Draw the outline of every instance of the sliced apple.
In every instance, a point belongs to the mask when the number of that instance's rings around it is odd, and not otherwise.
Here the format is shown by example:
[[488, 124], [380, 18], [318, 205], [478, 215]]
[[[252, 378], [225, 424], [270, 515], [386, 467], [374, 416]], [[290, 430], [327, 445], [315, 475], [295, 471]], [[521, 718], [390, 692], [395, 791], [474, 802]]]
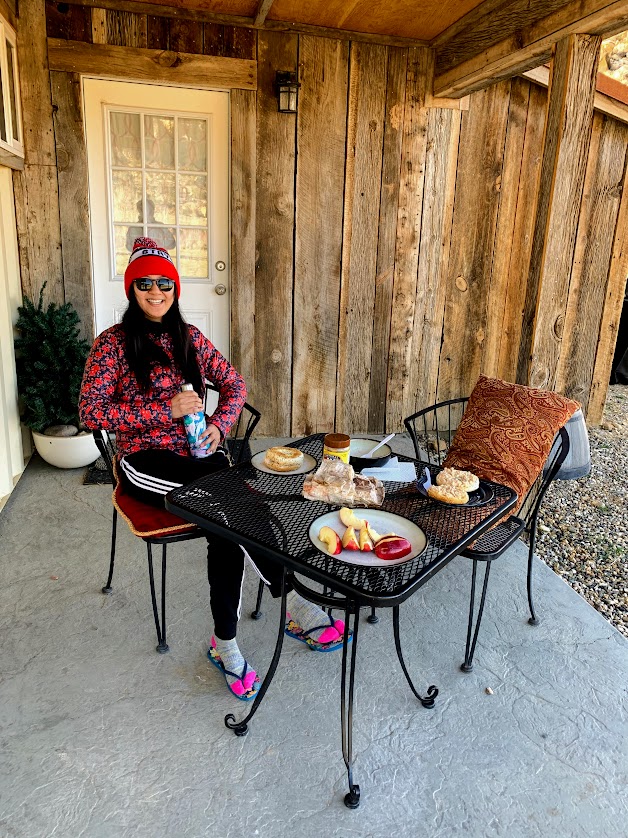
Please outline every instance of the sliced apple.
[[370, 525], [368, 521], [366, 521], [366, 528], [369, 536], [375, 545], [380, 541], [383, 536], [376, 532]]
[[343, 548], [350, 550], [357, 550], [361, 549], [359, 545], [355, 530], [353, 526], [349, 526], [345, 531], [342, 540], [342, 544]]
[[352, 527], [358, 530], [365, 526], [366, 522], [362, 519], [356, 516], [353, 509], [344, 507], [339, 510], [340, 520], [347, 527]]
[[331, 528], [327, 526], [323, 526], [320, 531], [318, 536], [320, 541], [327, 545], [327, 550], [330, 555], [336, 555], [340, 553], [342, 549], [341, 540], [337, 533]]
[[401, 558], [409, 554], [412, 550], [412, 544], [406, 539], [396, 535], [390, 534], [381, 538], [375, 549], [375, 553], [380, 559], [387, 560], [392, 560]]
[[368, 525], [360, 529], [359, 536], [359, 549], [364, 552], [370, 551], [374, 551], [374, 544], [372, 539], [368, 531]]

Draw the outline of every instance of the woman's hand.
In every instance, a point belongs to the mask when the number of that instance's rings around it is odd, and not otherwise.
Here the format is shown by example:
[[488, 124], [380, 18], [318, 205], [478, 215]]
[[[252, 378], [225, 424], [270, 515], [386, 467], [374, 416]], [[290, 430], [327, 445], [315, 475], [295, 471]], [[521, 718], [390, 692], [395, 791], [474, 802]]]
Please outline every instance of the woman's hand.
[[207, 448], [210, 454], [214, 453], [221, 440], [221, 433], [217, 426], [212, 423], [210, 423], [204, 433], [199, 436], [199, 447]]
[[192, 390], [180, 392], [173, 397], [170, 404], [171, 408], [171, 415], [173, 419], [183, 418], [186, 415], [203, 411], [204, 407], [203, 403], [197, 394]]

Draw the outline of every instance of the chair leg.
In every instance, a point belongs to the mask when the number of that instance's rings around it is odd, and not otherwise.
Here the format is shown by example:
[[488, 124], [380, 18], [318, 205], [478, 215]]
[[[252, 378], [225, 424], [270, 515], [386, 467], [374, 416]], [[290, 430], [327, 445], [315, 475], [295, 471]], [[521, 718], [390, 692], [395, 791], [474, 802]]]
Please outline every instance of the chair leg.
[[376, 608], [372, 606], [371, 610], [371, 614], [367, 616], [367, 621], [371, 624], [376, 624], [379, 622], [379, 618], [377, 614], [376, 613]]
[[162, 609], [161, 622], [158, 613], [155, 586], [153, 565], [152, 546], [150, 542], [147, 542], [148, 564], [152, 606], [157, 634], [158, 644], [155, 650], [162, 654], [170, 650], [166, 640], [166, 621], [165, 606], [166, 584], [166, 556], [167, 544], [162, 544], [162, 568], [161, 591], [161, 605]]
[[255, 610], [251, 614], [252, 619], [256, 620], [260, 619], [262, 615], [261, 608], [261, 604], [264, 591], [264, 582], [260, 578], [258, 588]]
[[465, 655], [464, 661], [459, 668], [464, 672], [470, 672], [473, 668], [473, 658], [476, 646], [485, 603], [488, 581], [490, 572], [491, 562], [486, 562], [483, 586], [474, 630], [473, 626], [477, 565], [477, 560], [473, 560], [473, 565], [471, 589], [467, 636], [466, 640]]
[[539, 621], [536, 615], [533, 602], [532, 591], [532, 581], [533, 565], [534, 551], [536, 536], [536, 521], [535, 519], [530, 531], [530, 539], [527, 574], [527, 592], [530, 615], [528, 622], [531, 626], [535, 626], [539, 624]]
[[109, 572], [106, 584], [101, 589], [104, 594], [109, 594], [113, 591], [111, 585], [114, 569], [115, 554], [116, 544], [117, 522], [117, 511], [114, 506], [113, 510], [112, 523], [111, 548]]

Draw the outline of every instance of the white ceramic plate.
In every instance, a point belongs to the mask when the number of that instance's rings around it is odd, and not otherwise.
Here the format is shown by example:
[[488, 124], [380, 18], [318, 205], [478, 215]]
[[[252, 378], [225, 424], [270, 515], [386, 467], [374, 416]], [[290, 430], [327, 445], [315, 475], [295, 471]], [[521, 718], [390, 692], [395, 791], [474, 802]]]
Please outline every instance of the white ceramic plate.
[[308, 454], [304, 453], [303, 458], [303, 462], [299, 468], [289, 471], [277, 471], [270, 468], [264, 464], [266, 450], [265, 450], [254, 455], [251, 460], [251, 464], [257, 469], [263, 472], [275, 475], [284, 476], [307, 473], [317, 466], [317, 462], [315, 458]]
[[[374, 552], [363, 552], [343, 549], [340, 553], [334, 556], [338, 560], [357, 565], [376, 567], [389, 567], [409, 561], [423, 552], [427, 545], [427, 540], [424, 532], [411, 521], [401, 516], [381, 510], [367, 509], [354, 509], [356, 516], [368, 520], [370, 526], [382, 536], [390, 533], [394, 533], [408, 540], [412, 546], [411, 553], [399, 559], [389, 560], [379, 559]], [[338, 534], [341, 540], [346, 528], [340, 520], [339, 510], [324, 514], [316, 519], [310, 526], [308, 534], [311, 541], [323, 554], [329, 555], [326, 544], [319, 540], [318, 534], [323, 526], [329, 526]]]

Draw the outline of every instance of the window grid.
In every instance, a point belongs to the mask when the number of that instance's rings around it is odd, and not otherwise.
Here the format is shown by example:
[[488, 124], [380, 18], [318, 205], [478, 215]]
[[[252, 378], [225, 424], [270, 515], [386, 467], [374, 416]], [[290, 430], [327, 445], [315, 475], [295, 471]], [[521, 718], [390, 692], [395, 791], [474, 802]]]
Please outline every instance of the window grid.
[[[176, 252], [174, 261], [180, 273], [180, 262], [181, 256], [179, 244], [181, 230], [205, 230], [207, 237], [206, 275], [202, 277], [189, 277], [198, 281], [207, 281], [211, 279], [210, 263], [211, 259], [211, 241], [209, 233], [210, 221], [210, 128], [208, 119], [196, 114], [181, 116], [175, 113], [167, 113], [150, 110], [140, 111], [119, 106], [107, 108], [106, 113], [107, 136], [108, 176], [110, 195], [109, 210], [112, 250], [112, 261], [116, 278], [122, 278], [122, 274], [117, 273], [117, 258], [115, 228], [142, 227], [143, 235], [148, 235], [148, 226], [161, 227], [174, 231], [176, 239]], [[140, 159], [141, 167], [112, 165], [112, 145], [111, 116], [115, 113], [126, 113], [137, 114], [140, 118]], [[115, 222], [114, 218], [113, 205], [113, 174], [117, 171], [126, 172], [141, 171], [142, 205], [142, 221]], [[175, 224], [149, 223], [147, 216], [147, 201], [146, 178], [147, 170], [152, 174], [160, 174], [175, 173]], [[174, 122], [173, 136], [174, 146], [174, 169], [146, 167], [146, 141], [145, 116], [161, 118], [172, 118]], [[206, 158], [204, 170], [179, 169], [179, 118], [204, 120], [206, 127]], [[204, 225], [179, 224], [180, 214], [180, 178], [187, 175], [192, 176], [201, 176], [205, 177], [207, 214]]]

